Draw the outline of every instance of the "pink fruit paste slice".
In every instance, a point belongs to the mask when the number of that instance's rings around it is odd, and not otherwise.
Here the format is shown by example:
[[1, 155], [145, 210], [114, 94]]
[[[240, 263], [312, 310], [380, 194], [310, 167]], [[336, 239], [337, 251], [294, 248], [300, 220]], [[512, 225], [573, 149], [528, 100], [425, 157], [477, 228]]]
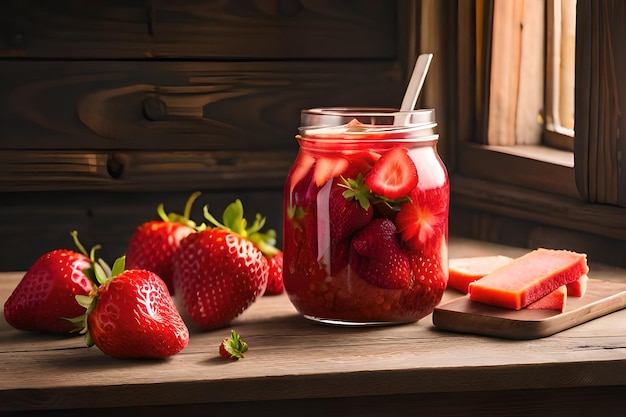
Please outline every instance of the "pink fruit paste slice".
[[545, 296], [534, 302], [529, 304], [526, 308], [529, 309], [540, 309], [555, 310], [560, 312], [564, 312], [566, 308], [567, 296], [567, 285], [564, 285], [555, 290]]
[[460, 258], [454, 258], [449, 260], [449, 271], [448, 286], [466, 294], [470, 283], [479, 279], [492, 272], [498, 268], [511, 262], [513, 258], [500, 255], [491, 255], [489, 256], [484, 256]]
[[567, 295], [575, 297], [581, 297], [585, 294], [587, 286], [588, 276], [584, 275], [577, 280], [567, 284]]
[[588, 272], [586, 254], [577, 253], [565, 250], [556, 250], [540, 248], [529, 253], [496, 270], [477, 281], [472, 282], [469, 286], [469, 296], [471, 300], [488, 304], [518, 310], [541, 298], [560, 287], [576, 280]]

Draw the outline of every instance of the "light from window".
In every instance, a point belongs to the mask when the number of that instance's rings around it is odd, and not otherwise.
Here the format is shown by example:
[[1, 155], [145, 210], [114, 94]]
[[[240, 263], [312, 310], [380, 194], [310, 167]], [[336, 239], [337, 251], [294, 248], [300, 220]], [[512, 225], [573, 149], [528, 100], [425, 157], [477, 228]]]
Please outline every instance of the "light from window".
[[546, 82], [546, 129], [553, 132], [570, 137], [574, 137], [575, 58], [576, 16], [576, 0], [548, 0], [547, 17], [548, 32]]

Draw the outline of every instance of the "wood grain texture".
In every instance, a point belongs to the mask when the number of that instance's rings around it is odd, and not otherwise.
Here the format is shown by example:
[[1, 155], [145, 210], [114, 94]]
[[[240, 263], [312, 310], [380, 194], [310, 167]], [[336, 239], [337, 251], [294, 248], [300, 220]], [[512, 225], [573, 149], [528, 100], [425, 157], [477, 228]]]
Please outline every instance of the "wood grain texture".
[[[164, 188], [153, 192], [137, 190], [130, 192], [79, 191], [73, 190], [61, 191], [0, 193], [0, 271], [27, 270], [38, 257], [51, 250], [59, 248], [76, 248], [69, 234], [72, 230], [77, 230], [83, 244], [89, 247], [100, 243], [102, 250], [98, 252], [110, 265], [118, 257], [125, 253], [131, 234], [141, 223], [158, 218], [156, 208], [159, 203], [163, 203], [166, 211], [182, 212], [186, 201], [192, 191], [202, 191], [192, 210], [192, 218], [200, 224], [204, 219], [201, 208], [207, 204], [210, 211], [220, 217], [225, 207], [237, 198], [242, 200], [246, 217], [251, 220], [257, 212], [267, 217], [266, 227], [276, 229], [278, 237], [282, 235], [282, 185], [278, 187], [256, 187], [219, 189], [198, 187], [187, 191], [168, 191]], [[184, 182], [176, 188], [188, 188]], [[224, 181], [217, 179], [218, 184]]]
[[140, 149], [168, 150], [265, 149], [296, 149], [295, 137], [301, 109], [319, 106], [398, 106], [404, 88], [403, 71], [392, 62], [342, 62], [326, 63], [304, 62], [138, 62], [132, 61], [94, 62], [5, 61], [0, 69], [0, 134], [0, 149]]
[[[282, 186], [297, 151], [296, 136], [300, 110], [309, 107], [335, 105], [395, 106], [403, 88], [401, 69], [392, 62], [336, 62], [332, 63], [296, 62], [183, 63], [179, 62], [81, 62], [5, 61], [0, 66], [0, 90], [7, 92], [0, 96], [0, 218], [0, 270], [25, 269], [40, 255], [49, 250], [68, 245], [67, 235], [73, 228], [104, 245], [107, 256], [116, 257], [123, 253], [131, 231], [143, 221], [154, 218], [156, 204], [172, 202], [172, 195], [185, 196], [194, 190], [233, 199], [251, 194], [252, 202], [280, 234], [282, 217]], [[224, 197], [206, 202], [219, 206], [224, 202]]]
[[[560, 410], [554, 415], [577, 415], [578, 397], [592, 399], [598, 410], [614, 410], [625, 401], [618, 395], [626, 385], [626, 362], [623, 355], [626, 344], [626, 311], [619, 311], [544, 339], [528, 341], [516, 341], [436, 331], [430, 316], [412, 324], [388, 327], [365, 328], [346, 328], [321, 325], [307, 321], [296, 312], [285, 295], [262, 298], [231, 324], [251, 344], [248, 355], [237, 363], [225, 362], [218, 358], [217, 348], [227, 329], [205, 332], [192, 331], [190, 343], [183, 352], [165, 361], [124, 361], [107, 357], [95, 348], [84, 348], [82, 339], [41, 335], [16, 331], [0, 320], [0, 412], [22, 410], [76, 413], [82, 409], [126, 415], [146, 410], [164, 413], [173, 409], [189, 411], [193, 415], [205, 415], [213, 410], [221, 416], [229, 403], [236, 409], [285, 410], [290, 406], [294, 415], [313, 415], [310, 410], [343, 410], [346, 415], [385, 415], [381, 410], [427, 410], [436, 415], [457, 415], [461, 409], [468, 415], [484, 415], [490, 411], [523, 410], [525, 415], [540, 415], [547, 410]], [[460, 239], [451, 239], [450, 254], [454, 257], [482, 255], [494, 252], [507, 255], [522, 254], [523, 250]], [[2, 273], [0, 277], [0, 301], [4, 301], [22, 273]], [[623, 270], [591, 265], [597, 277], [626, 281]], [[446, 300], [459, 295], [447, 292]]]
[[4, 1], [0, 18], [0, 56], [36, 58], [93, 59], [137, 59], [186, 58], [215, 60], [239, 58], [272, 59], [343, 59], [347, 58], [392, 59], [397, 51], [395, 47], [396, 3], [383, 0], [346, 0], [339, 2], [324, 0], [220, 1], [202, 1], [198, 0], [179, 2], [168, 0], [96, 2], [85, 0], [65, 0], [50, 2], [41, 0], [15, 1]]

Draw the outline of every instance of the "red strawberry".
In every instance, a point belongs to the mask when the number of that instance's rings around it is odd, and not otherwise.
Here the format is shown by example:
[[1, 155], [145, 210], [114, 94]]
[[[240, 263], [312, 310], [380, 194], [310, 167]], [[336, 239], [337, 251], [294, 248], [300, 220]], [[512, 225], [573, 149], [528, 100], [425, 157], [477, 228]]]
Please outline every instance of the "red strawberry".
[[411, 269], [407, 255], [398, 240], [394, 223], [388, 219], [380, 218], [374, 220], [352, 238], [352, 248], [357, 255], [353, 256], [353, 265], [361, 278], [372, 284], [383, 288], [394, 289], [401, 289], [409, 286], [411, 279]]
[[278, 253], [271, 257], [267, 257], [269, 265], [268, 282], [264, 295], [278, 295], [284, 292], [283, 275], [283, 254], [281, 250]]
[[447, 232], [448, 200], [447, 194], [448, 190], [447, 185], [446, 187], [436, 188], [425, 190], [416, 189], [410, 196], [411, 201], [402, 204], [395, 220], [399, 232], [403, 241], [410, 247], [416, 250], [422, 249], [426, 245], [428, 241], [433, 239], [437, 242], [440, 237]]
[[222, 224], [210, 215], [205, 207], [205, 217], [216, 226], [190, 235], [182, 240], [175, 265], [174, 280], [177, 294], [181, 297], [182, 306], [191, 320], [202, 329], [213, 329], [225, 326], [250, 306], [265, 290], [268, 281], [269, 265], [263, 251], [277, 250], [274, 246], [271, 238], [275, 233], [259, 233], [266, 219], [257, 214], [254, 224], [250, 228], [246, 228], [247, 223], [243, 215], [243, 207], [240, 199], [226, 207]]
[[173, 255], [178, 248], [182, 239], [195, 231], [196, 224], [189, 219], [192, 205], [201, 193], [197, 192], [191, 195], [187, 201], [183, 215], [175, 213], [166, 214], [162, 203], [158, 206], [157, 211], [161, 219], [147, 222], [139, 226], [132, 234], [126, 253], [126, 268], [131, 269], [144, 269], [156, 273], [166, 284], [171, 294], [173, 294], [174, 288], [172, 283], [173, 267]]
[[[22, 330], [51, 332], [56, 333], [66, 333], [77, 330], [76, 326], [68, 319], [81, 315], [85, 310], [75, 301], [75, 295], [88, 295], [92, 289], [92, 284], [84, 272], [90, 270], [92, 266], [90, 258], [82, 245], [78, 241], [77, 234], [74, 230], [72, 235], [76, 244], [83, 253], [62, 249], [53, 250], [39, 257], [27, 272], [4, 304], [4, 316], [7, 322], [15, 328]], [[98, 246], [91, 250], [93, 255]]]
[[365, 177], [365, 183], [373, 193], [390, 200], [397, 200], [406, 197], [416, 186], [418, 182], [418, 174], [415, 165], [408, 154], [408, 149], [401, 147], [396, 147], [383, 154], [374, 165], [372, 169]]
[[71, 318], [81, 315], [84, 310], [76, 303], [75, 296], [79, 294], [86, 295], [91, 291], [91, 283], [81, 270], [90, 267], [89, 258], [79, 253], [64, 249], [58, 249], [47, 253], [38, 258], [22, 279], [4, 304], [4, 315], [7, 322], [16, 329], [60, 333], [67, 333], [75, 329], [75, 325], [63, 318]]
[[432, 250], [426, 252], [410, 251], [408, 255], [413, 276], [411, 286], [411, 290], [404, 293], [401, 303], [410, 315], [421, 318], [432, 312], [435, 307], [441, 300], [447, 284], [447, 268], [442, 264], [444, 257], [440, 250], [446, 248], [445, 239], [440, 240], [441, 246], [433, 245]]
[[163, 358], [171, 356], [179, 352], [187, 346], [189, 339], [189, 332], [173, 301], [165, 283], [154, 272], [143, 270], [124, 270], [124, 259], [123, 257], [114, 264], [112, 276], [107, 278], [96, 275], [99, 285], [90, 298], [86, 296], [76, 297], [87, 310], [83, 319], [86, 324], [83, 332], [87, 332], [87, 343], [90, 347], [94, 344], [104, 353], [115, 358]]
[[235, 330], [231, 330], [231, 336], [225, 338], [222, 342], [219, 347], [219, 354], [222, 358], [236, 360], [244, 358], [244, 354], [248, 349], [248, 345], [240, 336]]
[[363, 177], [359, 174], [356, 179], [348, 179], [342, 178], [335, 181], [329, 195], [329, 206], [328, 211], [329, 215], [330, 231], [332, 241], [338, 241], [347, 237], [370, 222], [373, 216], [373, 207], [370, 203], [369, 199], [370, 195], [369, 190], [363, 185]]

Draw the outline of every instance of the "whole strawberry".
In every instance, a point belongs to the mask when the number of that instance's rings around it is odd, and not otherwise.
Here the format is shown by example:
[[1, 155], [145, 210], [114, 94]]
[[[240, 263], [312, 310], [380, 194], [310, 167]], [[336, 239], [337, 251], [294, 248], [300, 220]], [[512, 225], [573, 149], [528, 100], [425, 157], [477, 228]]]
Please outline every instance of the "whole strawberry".
[[265, 291], [268, 280], [269, 264], [263, 252], [277, 251], [273, 244], [274, 233], [261, 233], [260, 229], [264, 226], [265, 219], [258, 214], [253, 225], [247, 229], [247, 222], [243, 215], [243, 205], [239, 199], [227, 207], [223, 215], [223, 223], [218, 222], [204, 207], [205, 217], [215, 226], [189, 235], [181, 241], [181, 245], [176, 257], [174, 273], [174, 284], [183, 308], [190, 320], [202, 329], [212, 329], [224, 327], [245, 310]]
[[218, 350], [219, 354], [222, 358], [236, 360], [240, 359], [244, 357], [244, 353], [248, 351], [248, 345], [240, 336], [235, 330], [231, 330], [231, 336], [224, 339], [220, 345]]
[[412, 271], [408, 256], [404, 249], [400, 244], [396, 232], [396, 226], [391, 220], [384, 218], [379, 218], [374, 220], [354, 236], [352, 240], [352, 248], [356, 254], [352, 258], [353, 266], [358, 272], [360, 277], [372, 284], [383, 288], [394, 289], [407, 288], [411, 281]]
[[196, 225], [190, 218], [191, 206], [201, 193], [195, 192], [188, 198], [183, 215], [175, 213], [165, 214], [163, 203], [156, 208], [161, 220], [155, 220], [144, 223], [135, 229], [130, 239], [126, 253], [126, 268], [131, 269], [144, 269], [156, 273], [166, 284], [171, 294], [173, 294], [174, 288], [172, 283], [173, 267], [173, 255], [178, 248], [182, 239], [195, 231]]
[[337, 241], [342, 240], [369, 223], [373, 216], [373, 207], [370, 202], [371, 194], [363, 182], [363, 176], [359, 173], [355, 179], [343, 178], [339, 179], [334, 182], [329, 195], [329, 209], [328, 207], [331, 241]]
[[264, 295], [278, 295], [284, 292], [283, 275], [283, 255], [282, 251], [280, 251], [271, 257], [267, 257], [269, 265], [268, 282]]
[[163, 358], [171, 356], [179, 352], [187, 346], [189, 339], [189, 332], [173, 301], [164, 282], [154, 272], [143, 270], [124, 270], [124, 257], [115, 262], [110, 278], [97, 276], [99, 284], [90, 296], [81, 296], [76, 298], [87, 310], [83, 318], [84, 328], [82, 333], [87, 333], [87, 346], [95, 345], [104, 353], [115, 358]]
[[[81, 315], [84, 310], [76, 303], [75, 295], [88, 295], [92, 289], [92, 284], [83, 271], [91, 268], [91, 262], [83, 247], [79, 245], [83, 253], [65, 249], [59, 249], [51, 251], [39, 257], [27, 272], [4, 304], [4, 316], [7, 322], [16, 329], [57, 333], [67, 333], [77, 329], [68, 319]], [[71, 234], [77, 243], [76, 231]]]

